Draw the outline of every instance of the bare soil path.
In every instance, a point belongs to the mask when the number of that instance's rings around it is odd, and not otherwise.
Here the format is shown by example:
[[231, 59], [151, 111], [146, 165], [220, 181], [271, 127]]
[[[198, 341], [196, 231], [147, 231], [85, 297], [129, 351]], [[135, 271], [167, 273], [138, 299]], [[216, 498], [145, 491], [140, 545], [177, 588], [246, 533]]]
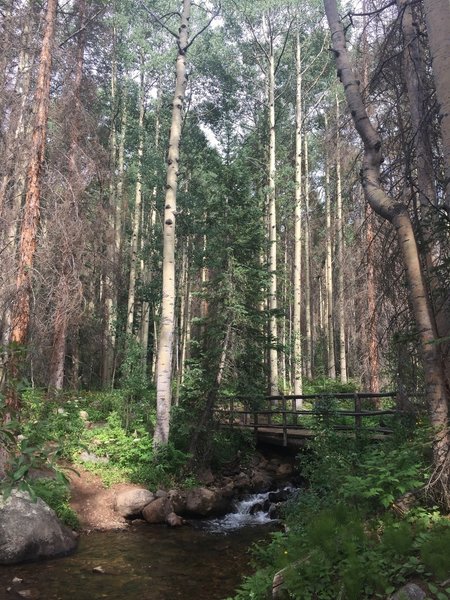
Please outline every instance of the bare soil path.
[[126, 483], [116, 484], [108, 488], [104, 486], [103, 481], [96, 475], [78, 466], [77, 465], [76, 470], [79, 474], [71, 472], [69, 476], [71, 493], [70, 505], [77, 514], [83, 531], [104, 530], [102, 531], [124, 529], [128, 526], [125, 519], [115, 512], [114, 507], [115, 499], [117, 492], [132, 488], [139, 487], [135, 485]]

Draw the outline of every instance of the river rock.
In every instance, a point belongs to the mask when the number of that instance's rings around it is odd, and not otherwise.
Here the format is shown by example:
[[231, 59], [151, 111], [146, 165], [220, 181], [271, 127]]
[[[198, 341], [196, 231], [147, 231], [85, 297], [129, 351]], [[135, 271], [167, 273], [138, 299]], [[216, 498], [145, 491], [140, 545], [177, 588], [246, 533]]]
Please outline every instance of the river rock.
[[187, 513], [197, 516], [203, 517], [213, 514], [217, 514], [226, 511], [227, 505], [228, 504], [220, 493], [204, 487], [200, 487], [187, 491], [186, 496], [186, 509]]
[[423, 589], [414, 583], [408, 583], [405, 585], [390, 597], [393, 600], [424, 600], [427, 596]]
[[252, 474], [250, 485], [250, 490], [256, 492], [267, 492], [271, 487], [273, 483], [273, 479], [266, 471], [255, 470]]
[[155, 498], [153, 493], [146, 489], [142, 488], [134, 488], [118, 492], [115, 501], [115, 509], [122, 517], [129, 518], [140, 514], [145, 506], [151, 503]]
[[161, 523], [165, 523], [167, 514], [174, 511], [166, 505], [169, 503], [165, 497], [161, 497], [154, 500], [142, 509], [142, 514], [145, 520], [149, 523], [154, 524]]
[[282, 478], [288, 477], [292, 475], [294, 471], [294, 468], [292, 464], [287, 463], [283, 463], [278, 466], [277, 471], [276, 473], [277, 477]]
[[178, 514], [184, 514], [186, 511], [186, 507], [187, 501], [186, 496], [186, 492], [178, 490], [169, 490], [167, 497], [170, 502], [172, 506], [173, 511]]
[[29, 494], [23, 491], [13, 490], [11, 494], [6, 501], [0, 498], [0, 564], [12, 564], [26, 561], [30, 561], [64, 555], [73, 551], [76, 547], [76, 537], [68, 528], [61, 524], [53, 510], [40, 497], [34, 503]]
[[174, 512], [172, 512], [167, 515], [166, 520], [167, 524], [171, 526], [172, 527], [178, 527], [184, 525], [185, 522], [183, 518], [178, 515]]

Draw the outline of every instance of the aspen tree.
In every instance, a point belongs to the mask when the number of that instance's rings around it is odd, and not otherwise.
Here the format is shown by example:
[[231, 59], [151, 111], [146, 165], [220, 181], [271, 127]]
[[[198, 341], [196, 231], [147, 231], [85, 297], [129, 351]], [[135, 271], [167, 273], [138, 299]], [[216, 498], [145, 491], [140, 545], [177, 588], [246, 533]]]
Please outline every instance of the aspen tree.
[[269, 156], [268, 209], [269, 247], [269, 258], [268, 265], [270, 277], [269, 302], [270, 318], [269, 322], [270, 344], [269, 355], [270, 377], [270, 395], [278, 395], [278, 351], [276, 346], [278, 342], [277, 311], [278, 306], [277, 297], [277, 227], [276, 204], [276, 164], [275, 160], [276, 154], [275, 113], [275, 62], [273, 40], [269, 37], [268, 74], [268, 94], [269, 116]]
[[402, 203], [394, 201], [383, 189], [380, 177], [380, 165], [382, 161], [381, 138], [374, 128], [365, 108], [360, 90], [360, 81], [354, 76], [346, 43], [344, 29], [337, 10], [336, 0], [323, 0], [331, 33], [333, 50], [335, 57], [338, 74], [344, 88], [347, 102], [355, 127], [364, 145], [364, 151], [362, 173], [363, 185], [367, 200], [378, 214], [393, 225], [395, 229], [406, 273], [406, 280], [412, 309], [420, 342], [426, 389], [426, 396], [431, 424], [434, 430], [433, 443], [433, 472], [427, 487], [436, 500], [448, 509], [450, 505], [450, 441], [448, 427], [448, 396], [439, 345], [436, 341], [436, 335], [431, 311], [428, 301], [428, 292], [422, 272], [415, 235], [407, 207]]
[[304, 178], [304, 190], [305, 210], [304, 229], [304, 241], [305, 287], [305, 313], [306, 329], [305, 333], [306, 345], [306, 355], [305, 359], [306, 375], [308, 379], [312, 379], [313, 373], [313, 351], [312, 328], [311, 293], [311, 269], [310, 246], [310, 214], [309, 181], [309, 171], [308, 140], [306, 134], [304, 140], [304, 165], [305, 169]]
[[[325, 151], [325, 202], [326, 224], [326, 264], [325, 271], [326, 293], [327, 317], [327, 353], [328, 377], [332, 379], [336, 379], [335, 353], [334, 344], [334, 296], [333, 292], [334, 288], [333, 281], [333, 243], [331, 211], [331, 199], [330, 186], [329, 163], [328, 151]], [[327, 132], [327, 126], [328, 122], [325, 114], [325, 129]]]
[[172, 108], [172, 118], [170, 130], [167, 164], [166, 195], [165, 195], [163, 240], [163, 274], [161, 320], [156, 370], [157, 398], [157, 418], [154, 436], [154, 447], [167, 444], [169, 439], [170, 421], [170, 413], [172, 398], [172, 381], [173, 349], [175, 326], [175, 236], [176, 204], [179, 164], [179, 151], [181, 135], [183, 107], [187, 83], [186, 68], [186, 54], [189, 44], [189, 25], [191, 5], [191, 0], [184, 0], [181, 16], [177, 42], [178, 50], [176, 62], [176, 82]]
[[144, 59], [141, 51], [140, 62], [139, 96], [138, 146], [137, 159], [137, 171], [135, 191], [135, 202], [132, 223], [132, 229], [131, 248], [128, 297], [126, 331], [127, 337], [131, 336], [133, 332], [134, 315], [135, 307], [136, 283], [138, 263], [138, 253], [142, 206], [142, 167], [144, 148], [144, 127], [145, 105], [145, 82]]
[[[302, 379], [302, 347], [301, 324], [302, 291], [301, 280], [302, 236], [302, 115], [302, 73], [301, 48], [299, 35], [297, 33], [296, 46], [296, 122], [295, 145], [295, 206], [294, 239], [294, 315], [293, 319], [294, 337], [293, 356], [294, 390], [294, 395], [301, 395], [303, 390]], [[301, 408], [302, 404], [301, 400], [296, 401], [297, 408]]]

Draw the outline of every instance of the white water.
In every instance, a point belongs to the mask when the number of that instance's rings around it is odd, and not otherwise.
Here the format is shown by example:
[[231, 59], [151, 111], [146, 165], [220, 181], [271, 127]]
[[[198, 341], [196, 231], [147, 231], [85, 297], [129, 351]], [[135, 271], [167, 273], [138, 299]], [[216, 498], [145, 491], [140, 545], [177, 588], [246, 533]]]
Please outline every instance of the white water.
[[[251, 510], [257, 505], [263, 506], [268, 499], [271, 492], [266, 492], [250, 495], [243, 499], [234, 503], [233, 512], [229, 513], [222, 517], [205, 521], [202, 522], [202, 528], [214, 532], [223, 532], [232, 531], [244, 527], [262, 525], [278, 521], [270, 517], [268, 511], [258, 510]], [[290, 492], [288, 493], [293, 493], [295, 488], [288, 486], [282, 489]]]

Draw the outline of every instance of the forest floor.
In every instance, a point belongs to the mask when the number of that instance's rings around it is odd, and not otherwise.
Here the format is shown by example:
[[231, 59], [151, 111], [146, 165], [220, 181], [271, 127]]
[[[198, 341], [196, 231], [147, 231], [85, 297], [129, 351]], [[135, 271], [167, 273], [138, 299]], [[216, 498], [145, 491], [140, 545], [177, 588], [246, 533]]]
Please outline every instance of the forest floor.
[[104, 530], [112, 530], [125, 529], [127, 526], [126, 520], [119, 515], [114, 509], [115, 496], [118, 491], [123, 491], [131, 488], [140, 487], [132, 484], [124, 483], [116, 484], [108, 488], [104, 485], [100, 477], [86, 470], [77, 465], [76, 470], [78, 474], [74, 473], [69, 474], [71, 495], [70, 504], [73, 510], [77, 513], [82, 531]]

